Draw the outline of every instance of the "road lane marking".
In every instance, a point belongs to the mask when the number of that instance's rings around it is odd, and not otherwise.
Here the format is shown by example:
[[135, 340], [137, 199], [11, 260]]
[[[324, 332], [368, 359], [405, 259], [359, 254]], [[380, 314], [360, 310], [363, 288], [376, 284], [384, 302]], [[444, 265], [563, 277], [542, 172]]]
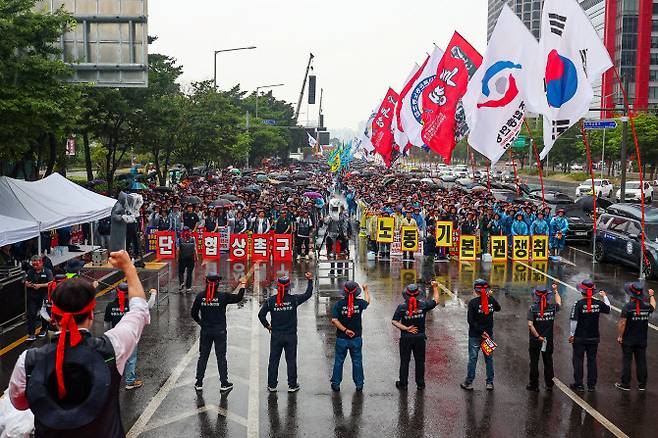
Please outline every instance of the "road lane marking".
[[593, 254], [575, 247], [569, 246], [570, 249], [576, 251], [580, 252], [587, 255], [591, 257], [593, 256]]
[[210, 404], [199, 407], [192, 411], [185, 412], [175, 416], [169, 416], [162, 420], [155, 422], [143, 429], [143, 432], [150, 431], [176, 422], [194, 416], [207, 412], [215, 412], [243, 426], [247, 426], [247, 420], [243, 417], [216, 405]]
[[[516, 262], [536, 272], [541, 274], [550, 279], [565, 286], [566, 287], [580, 293], [577, 288], [558, 279], [542, 271], [522, 262]], [[611, 304], [610, 303], [610, 308], [614, 310], [619, 313], [621, 313], [621, 309]], [[649, 322], [649, 327], [654, 330], [658, 331], [658, 326], [657, 326]]]
[[[186, 354], [176, 366], [165, 383], [150, 401], [142, 413], [126, 435], [127, 438], [135, 438], [145, 431], [148, 423], [157, 410], [170, 392], [176, 388], [176, 384], [185, 370], [196, 354], [198, 354], [199, 344], [198, 338]], [[255, 265], [253, 265], [245, 276], [247, 279], [253, 275]], [[234, 294], [240, 289], [239, 285], [233, 291]]]
[[611, 433], [618, 438], [630, 438], [626, 434], [579, 396], [555, 376], [553, 379], [554, 384], [566, 395], [574, 402], [578, 405], [601, 424]]
[[259, 343], [260, 323], [258, 317], [259, 307], [257, 297], [260, 296], [260, 270], [254, 271], [254, 283], [252, 301], [251, 341], [250, 350], [251, 350], [249, 364], [250, 364], [249, 383], [248, 409], [247, 422], [247, 436], [250, 438], [258, 438], [259, 434], [259, 407], [260, 401], [259, 397], [260, 393], [259, 388], [259, 372], [260, 368], [259, 353]]

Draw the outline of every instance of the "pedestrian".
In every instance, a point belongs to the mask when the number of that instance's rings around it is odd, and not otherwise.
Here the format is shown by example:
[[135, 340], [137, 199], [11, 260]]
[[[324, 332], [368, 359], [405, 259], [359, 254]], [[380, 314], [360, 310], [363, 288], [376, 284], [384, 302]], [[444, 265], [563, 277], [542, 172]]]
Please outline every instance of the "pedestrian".
[[429, 300], [419, 299], [420, 289], [416, 284], [409, 284], [403, 293], [404, 303], [398, 305], [391, 323], [400, 330], [399, 346], [400, 350], [400, 360], [399, 379], [395, 384], [398, 389], [407, 391], [408, 385], [409, 364], [413, 353], [415, 364], [415, 381], [418, 390], [423, 390], [425, 386], [425, 363], [426, 341], [425, 326], [426, 314], [437, 306], [439, 294], [437, 281], [432, 281], [433, 298]]
[[544, 219], [544, 214], [542, 211], [538, 211], [536, 215], [536, 219], [532, 223], [529, 228], [530, 234], [534, 236], [539, 235], [544, 235], [549, 236], [549, 226]]
[[35, 437], [118, 438], [126, 436], [122, 426], [119, 396], [120, 381], [127, 360], [131, 355], [140, 338], [144, 327], [150, 320], [147, 303], [137, 272], [126, 250], [110, 253], [109, 262], [115, 268], [123, 271], [127, 281], [130, 310], [115, 327], [100, 337], [93, 337], [90, 332], [94, 319], [95, 299], [96, 291], [88, 281], [78, 278], [67, 280], [58, 286], [53, 295], [53, 318], [61, 334], [55, 335], [52, 343], [25, 351], [18, 358], [10, 380], [8, 393], [12, 404], [18, 410], [31, 410], [34, 414]]
[[183, 230], [182, 236], [179, 240], [178, 263], [178, 272], [180, 288], [181, 292], [185, 289], [188, 294], [192, 291], [191, 286], [192, 284], [193, 272], [198, 259], [196, 239], [192, 235], [189, 228], [186, 226]]
[[[121, 282], [116, 289], [116, 298], [106, 305], [104, 316], [104, 327], [107, 332], [117, 326], [122, 319], [130, 310], [130, 305], [128, 301], [129, 285], [125, 282]], [[126, 362], [124, 371], [125, 383], [125, 390], [131, 390], [143, 387], [143, 382], [136, 378], [137, 344], [132, 353]], [[154, 306], [157, 294], [155, 289], [151, 289], [148, 303], [148, 310]]]
[[28, 269], [24, 283], [26, 288], [26, 312], [28, 341], [36, 341], [36, 336], [37, 322], [39, 322], [39, 337], [45, 337], [47, 333], [47, 328], [43, 323], [39, 315], [42, 306], [47, 296], [47, 292], [49, 284], [53, 279], [53, 275], [51, 270], [44, 267], [44, 263], [41, 255], [35, 255], [31, 257], [31, 268]]
[[335, 358], [331, 380], [331, 389], [336, 392], [340, 391], [343, 374], [343, 364], [349, 351], [352, 364], [352, 375], [357, 391], [362, 391], [364, 383], [364, 375], [362, 359], [362, 314], [371, 302], [367, 284], [363, 286], [364, 299], [358, 298], [362, 288], [355, 281], [346, 281], [343, 287], [344, 298], [335, 303], [332, 310], [332, 323], [336, 328]]
[[592, 279], [585, 279], [577, 287], [583, 296], [580, 300], [576, 301], [571, 310], [569, 343], [573, 344], [573, 351], [572, 362], [574, 370], [574, 382], [569, 387], [576, 391], [584, 391], [583, 374], [584, 356], [587, 355], [587, 389], [591, 392], [595, 391], [597, 380], [597, 365], [596, 360], [598, 345], [600, 341], [599, 324], [599, 317], [601, 313], [610, 314], [610, 302], [604, 290], [597, 292], [601, 300], [595, 298], [596, 287]]
[[[500, 312], [501, 306], [493, 296], [493, 291], [489, 288], [489, 284], [484, 279], [476, 279], [473, 285], [474, 298], [471, 299], [468, 304], [467, 319], [469, 327], [468, 340], [468, 356], [467, 375], [465, 380], [460, 385], [463, 389], [471, 391], [473, 388], [472, 383], [475, 377], [478, 356], [483, 340], [490, 337], [493, 341], [494, 312]], [[483, 353], [486, 366], [486, 389], [490, 391], [494, 391], [494, 370], [493, 353], [489, 355]]]
[[244, 276], [240, 281], [240, 291], [236, 294], [226, 293], [217, 291], [221, 277], [216, 273], [208, 273], [206, 277], [206, 285], [205, 290], [197, 294], [191, 310], [191, 315], [195, 322], [201, 326], [199, 354], [196, 372], [195, 390], [202, 391], [205, 372], [211, 349], [214, 343], [220, 380], [220, 393], [227, 393], [233, 388], [233, 384], [228, 381], [228, 372], [226, 356], [227, 346], [227, 336], [226, 309], [227, 305], [240, 303], [244, 297], [247, 280]]
[[[400, 223], [400, 227], [407, 227], [416, 228], [419, 234], [419, 229], [418, 225], [416, 221], [412, 216], [412, 212], [410, 208], [406, 210], [404, 217], [401, 218]], [[414, 252], [408, 251], [403, 251], [402, 255], [403, 261], [407, 261], [409, 262], [414, 261]]]
[[313, 227], [313, 223], [306, 210], [302, 210], [300, 216], [296, 220], [296, 224], [295, 229], [296, 237], [295, 241], [296, 247], [297, 258], [309, 259], [310, 241], [310, 237]]
[[[276, 392], [277, 385], [279, 364], [282, 352], [285, 351], [288, 381], [288, 392], [295, 392], [299, 390], [300, 386], [297, 379], [297, 307], [305, 302], [311, 297], [313, 289], [313, 275], [309, 271], [304, 275], [308, 282], [305, 294], [290, 294], [290, 279], [286, 276], [279, 278], [277, 282], [277, 294], [268, 298], [263, 304], [258, 314], [258, 318], [264, 327], [270, 331], [270, 352], [268, 366], [268, 379], [267, 388], [269, 392]], [[267, 313], [271, 313], [271, 322], [267, 322]]]
[[554, 372], [552, 355], [554, 350], [553, 333], [553, 329], [555, 317], [561, 306], [561, 298], [559, 293], [557, 284], [553, 283], [552, 288], [554, 299], [554, 303], [549, 302], [549, 293], [548, 288], [544, 285], [536, 286], [533, 291], [533, 303], [530, 307], [527, 315], [529, 334], [529, 357], [530, 361], [529, 382], [525, 389], [535, 392], [539, 392], [539, 358], [542, 357], [544, 368], [544, 379], [547, 391], [552, 391]]
[[98, 243], [101, 247], [106, 249], [109, 248], [110, 237], [111, 227], [111, 219], [109, 216], [98, 221], [97, 234], [98, 239]]
[[194, 212], [194, 208], [192, 204], [186, 204], [186, 210], [182, 216], [183, 227], [188, 227], [191, 232], [196, 232], [200, 222], [200, 218], [196, 212]]
[[559, 256], [561, 252], [565, 247], [568, 228], [568, 221], [565, 215], [565, 209], [558, 209], [557, 215], [551, 219], [549, 228], [550, 232], [550, 238], [549, 245], [551, 249], [553, 249], [555, 256]]
[[639, 281], [625, 284], [625, 291], [629, 297], [629, 300], [622, 309], [618, 327], [619, 334], [617, 340], [622, 345], [622, 368], [621, 383], [614, 383], [619, 390], [630, 391], [631, 367], [633, 358], [635, 358], [636, 368], [636, 377], [638, 384], [638, 390], [645, 391], [647, 382], [647, 370], [646, 353], [649, 318], [656, 308], [656, 302], [653, 289], [648, 289], [649, 304], [645, 302], [644, 287]]

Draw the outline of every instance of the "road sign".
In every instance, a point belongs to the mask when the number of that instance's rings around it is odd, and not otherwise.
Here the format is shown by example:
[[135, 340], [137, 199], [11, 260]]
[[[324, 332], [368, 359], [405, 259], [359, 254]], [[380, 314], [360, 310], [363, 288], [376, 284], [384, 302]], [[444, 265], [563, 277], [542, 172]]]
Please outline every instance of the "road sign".
[[601, 129], [613, 129], [617, 127], [617, 123], [616, 120], [598, 120], [594, 121], [584, 121], [584, 129], [588, 130]]
[[272, 126], [277, 124], [276, 120], [272, 119], [264, 119], [263, 121], [262, 119], [262, 124], [267, 125], [272, 125]]
[[513, 148], [525, 148], [526, 146], [526, 139], [524, 135], [523, 134], [519, 134], [519, 135], [512, 145]]

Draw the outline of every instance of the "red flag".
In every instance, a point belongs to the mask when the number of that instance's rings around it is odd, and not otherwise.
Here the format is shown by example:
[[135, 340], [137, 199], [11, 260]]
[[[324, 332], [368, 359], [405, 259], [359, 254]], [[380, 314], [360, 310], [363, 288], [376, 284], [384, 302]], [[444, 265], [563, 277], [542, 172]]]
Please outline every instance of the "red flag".
[[[397, 129], [403, 132], [404, 130], [400, 119], [400, 115], [402, 107], [402, 102], [405, 97], [411, 89], [413, 85], [424, 70], [426, 65], [430, 58], [429, 54], [423, 63], [416, 71], [405, 85], [402, 90], [399, 96], [399, 100], [400, 104], [396, 106], [395, 113], [395, 118], [397, 125]], [[407, 145], [398, 145], [402, 147]]]
[[372, 123], [372, 128], [371, 141], [375, 151], [382, 156], [387, 166], [390, 167], [391, 163], [391, 157], [393, 146], [393, 133], [391, 129], [396, 105], [399, 99], [399, 95], [393, 90], [389, 88], [387, 93], [378, 110]]
[[450, 163], [452, 152], [456, 144], [457, 117], [464, 125], [463, 109], [458, 108], [458, 103], [466, 91], [469, 79], [475, 72], [482, 62], [482, 57], [459, 33], [455, 32], [437, 68], [436, 76], [422, 94], [423, 112], [422, 116], [423, 122], [422, 139], [428, 147], [442, 156], [446, 164]]

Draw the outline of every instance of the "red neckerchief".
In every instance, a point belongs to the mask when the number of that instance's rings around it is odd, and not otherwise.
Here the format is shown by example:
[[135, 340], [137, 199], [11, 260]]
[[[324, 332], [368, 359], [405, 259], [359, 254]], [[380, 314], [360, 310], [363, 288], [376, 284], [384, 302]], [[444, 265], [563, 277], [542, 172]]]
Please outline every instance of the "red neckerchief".
[[539, 305], [540, 303], [540, 316], [542, 319], [544, 315], [544, 311], [547, 306], [547, 294], [536, 294], [539, 296], [540, 300]]
[[277, 283], [277, 289], [276, 306], [282, 306], [283, 304], [283, 298], [285, 294], [285, 285], [281, 283]]
[[584, 288], [586, 292], [587, 304], [587, 311], [588, 313], [591, 312], [592, 299], [593, 291], [593, 286], [592, 288], [588, 288], [581, 284], [581, 288], [582, 286]]
[[489, 314], [489, 308], [488, 297], [486, 287], [478, 287], [481, 297], [481, 307], [484, 314], [487, 315]]
[[348, 291], [347, 298], [348, 302], [347, 313], [347, 318], [351, 318], [354, 312], [354, 295], [355, 294], [350, 291]]
[[206, 287], [206, 303], [210, 302], [214, 299], [214, 295], [216, 290], [217, 283], [213, 281], [208, 281]]
[[117, 297], [118, 299], [120, 312], [123, 313], [125, 310], [125, 299], [126, 301], [125, 291], [117, 290]]
[[411, 317], [417, 309], [418, 308], [416, 296], [410, 296], [408, 300], [408, 315]]
[[66, 396], [66, 390], [64, 380], [63, 369], [66, 336], [68, 332], [70, 334], [69, 345], [74, 348], [81, 342], [82, 338], [73, 316], [88, 314], [94, 311], [96, 300], [94, 299], [82, 309], [76, 312], [66, 312], [57, 307], [53, 302], [52, 310], [52, 314], [61, 317], [59, 324], [61, 331], [58, 341], [56, 351], [56, 373], [58, 388], [58, 397], [61, 399]]

